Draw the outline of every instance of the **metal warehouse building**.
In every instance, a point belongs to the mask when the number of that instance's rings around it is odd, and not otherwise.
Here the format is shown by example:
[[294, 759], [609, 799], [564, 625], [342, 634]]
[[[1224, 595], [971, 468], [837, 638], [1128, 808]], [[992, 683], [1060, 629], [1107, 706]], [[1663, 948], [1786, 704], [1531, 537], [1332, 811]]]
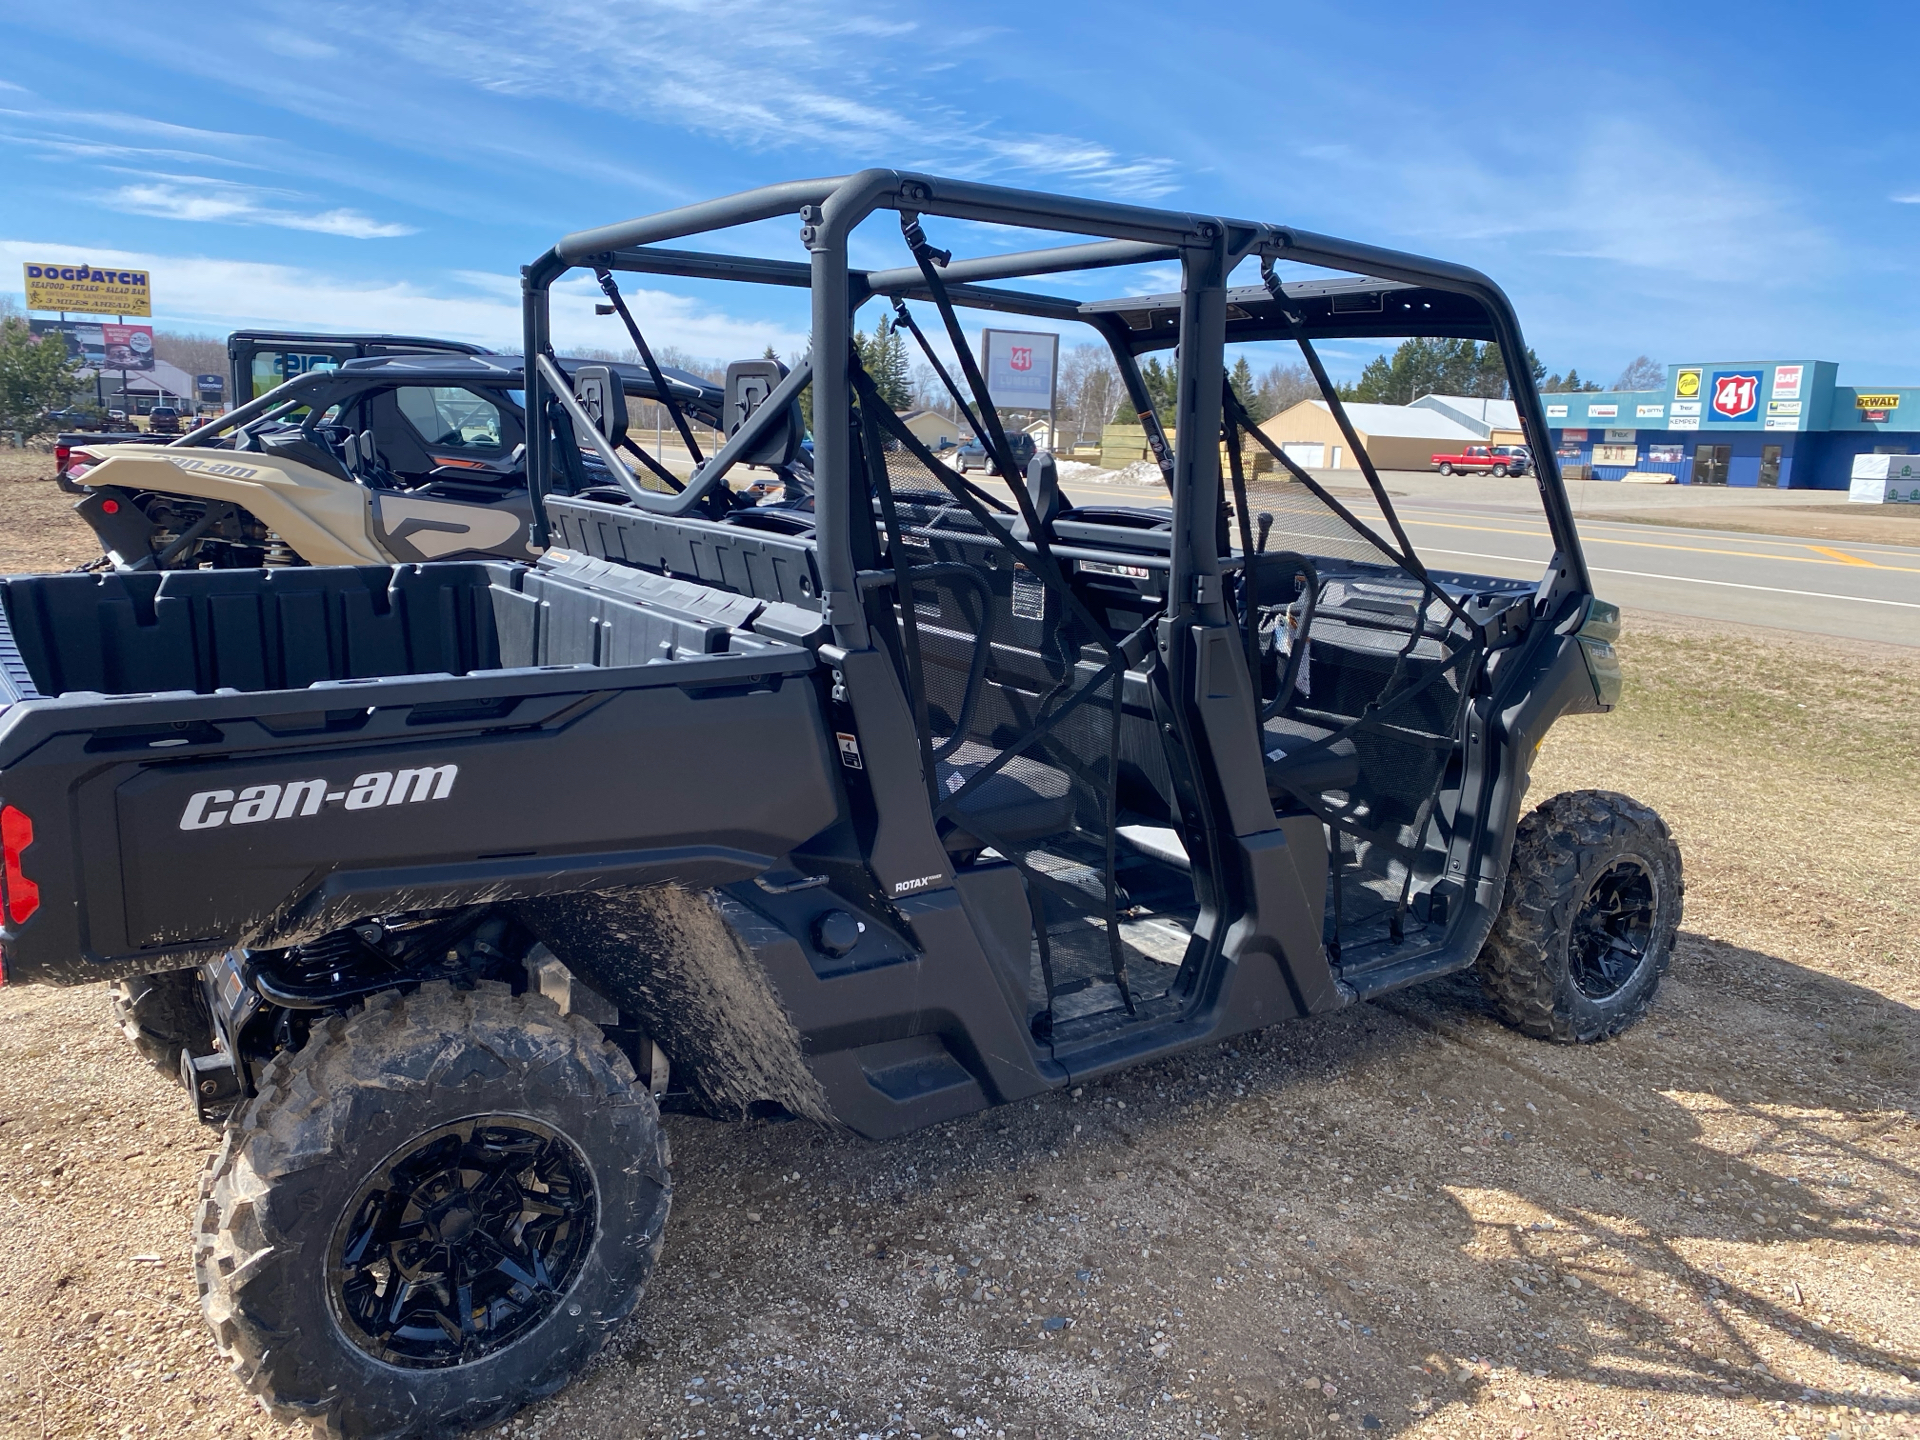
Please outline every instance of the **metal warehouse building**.
[[1836, 384], [1837, 365], [1830, 362], [1714, 362], [1671, 365], [1664, 390], [1543, 395], [1551, 437], [1564, 475], [1617, 480], [1632, 472], [1664, 472], [1681, 483], [1842, 490], [1848, 488], [1854, 457], [1861, 454], [1920, 454], [1920, 389], [1847, 387]]

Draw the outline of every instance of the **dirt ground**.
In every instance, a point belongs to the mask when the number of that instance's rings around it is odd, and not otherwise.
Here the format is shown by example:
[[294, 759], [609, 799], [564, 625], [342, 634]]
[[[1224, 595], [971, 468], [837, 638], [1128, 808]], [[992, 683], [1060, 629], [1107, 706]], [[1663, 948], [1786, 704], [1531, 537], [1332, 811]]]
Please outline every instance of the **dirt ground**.
[[[1920, 653], [1628, 615], [1626, 700], [1615, 715], [1562, 721], [1541, 752], [1533, 798], [1584, 785], [1625, 790], [1663, 810], [1687, 858], [1687, 916], [1671, 976], [1648, 1020], [1613, 1043], [1573, 1050], [1504, 1030], [1463, 977], [881, 1145], [813, 1128], [669, 1117], [679, 1187], [666, 1250], [649, 1296], [587, 1375], [495, 1433], [534, 1440], [627, 1440], [656, 1436], [1329, 1436], [1377, 1432], [1413, 1437], [1920, 1435], [1920, 1151], [1913, 1112], [1920, 1045], [1920, 752], [1914, 744]], [[224, 1374], [199, 1319], [187, 1232], [210, 1133], [107, 1024], [102, 990], [0, 990], [0, 1193], [13, 1239], [0, 1250], [0, 1437], [289, 1436]], [[0, 474], [0, 565], [46, 567], [84, 559], [88, 548], [50, 487]]]

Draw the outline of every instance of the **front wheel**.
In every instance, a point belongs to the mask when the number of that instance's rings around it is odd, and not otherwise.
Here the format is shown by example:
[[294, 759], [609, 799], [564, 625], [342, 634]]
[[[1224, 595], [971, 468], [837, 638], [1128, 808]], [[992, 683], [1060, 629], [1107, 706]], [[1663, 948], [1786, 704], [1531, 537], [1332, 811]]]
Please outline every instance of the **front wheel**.
[[194, 1260], [204, 1311], [237, 1375], [282, 1418], [303, 1418], [338, 1437], [441, 1437], [492, 1423], [566, 1384], [637, 1304], [659, 1253], [670, 1201], [668, 1146], [653, 1099], [625, 1058], [585, 1019], [562, 1016], [550, 1001], [490, 982], [463, 993], [439, 981], [407, 996], [387, 991], [355, 1014], [318, 1024], [305, 1048], [274, 1059], [207, 1172]]
[[1640, 1018], [1651, 1003], [1669, 963], [1683, 908], [1684, 884], [1680, 852], [1658, 813], [1624, 795], [1606, 791], [1576, 791], [1555, 796], [1523, 819], [1516, 835], [1505, 898], [1475, 967], [1484, 990], [1505, 1022], [1530, 1035], [1565, 1043], [1583, 1043], [1613, 1037]]

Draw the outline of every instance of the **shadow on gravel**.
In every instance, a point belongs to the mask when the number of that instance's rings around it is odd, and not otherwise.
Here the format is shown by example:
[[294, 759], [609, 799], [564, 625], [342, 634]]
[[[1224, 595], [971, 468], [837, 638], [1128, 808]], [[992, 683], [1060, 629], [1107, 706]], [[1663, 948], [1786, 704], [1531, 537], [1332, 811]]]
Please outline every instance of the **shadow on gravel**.
[[657, 1284], [604, 1366], [526, 1420], [535, 1435], [565, 1414], [569, 1440], [628, 1434], [631, 1415], [655, 1415], [659, 1432], [885, 1435], [1322, 1435], [1401, 1430], [1450, 1407], [1470, 1406], [1477, 1434], [1579, 1415], [1641, 1435], [1759, 1401], [1909, 1411], [1917, 1356], [1894, 1336], [1909, 1324], [1892, 1292], [1861, 1301], [1859, 1270], [1915, 1242], [1913, 1168], [1881, 1141], [1907, 1119], [1879, 1100], [1920, 1038], [1920, 1016], [1870, 991], [1689, 933], [1663, 996], [1640, 1027], [1600, 1047], [1550, 1047], [1500, 1027], [1468, 975], [879, 1145], [808, 1126], [672, 1121], [679, 1195]]
[[[1395, 997], [1382, 1006], [1439, 1040], [1525, 1076], [1576, 1111], [1565, 1133], [1542, 1142], [1570, 1162], [1581, 1203], [1569, 1204], [1565, 1168], [1512, 1167], [1506, 1196], [1538, 1210], [1542, 1218], [1500, 1220], [1463, 1210], [1482, 1262], [1501, 1264], [1515, 1317], [1555, 1315], [1570, 1338], [1553, 1346], [1589, 1380], [1654, 1396], [1677, 1392], [1861, 1407], [1875, 1413], [1920, 1414], [1913, 1392], [1920, 1349], [1886, 1341], [1870, 1315], [1827, 1313], [1837, 1268], [1849, 1291], [1892, 1253], [1920, 1242], [1912, 1204], [1920, 1183], [1912, 1158], [1879, 1142], [1912, 1128], [1910, 1084], [1920, 1050], [1920, 1013], [1877, 992], [1766, 954], [1683, 932], [1672, 989], [1637, 1032], [1592, 1050], [1547, 1050], [1499, 1028], [1469, 974]], [[1895, 1282], [1881, 1298], [1880, 1324], [1910, 1320]]]

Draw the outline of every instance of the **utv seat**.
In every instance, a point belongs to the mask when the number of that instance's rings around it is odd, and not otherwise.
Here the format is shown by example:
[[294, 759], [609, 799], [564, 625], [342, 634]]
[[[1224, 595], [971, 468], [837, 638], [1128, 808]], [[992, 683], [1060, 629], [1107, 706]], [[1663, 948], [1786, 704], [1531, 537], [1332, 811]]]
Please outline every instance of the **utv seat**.
[[1359, 781], [1357, 752], [1350, 736], [1313, 749], [1336, 732], [1279, 714], [1264, 723], [1262, 741], [1263, 759], [1270, 796], [1277, 797], [1286, 792], [1297, 796], [1316, 795], [1329, 790], [1348, 790]]
[[[941, 839], [949, 852], [959, 854], [979, 850], [999, 841], [1010, 843], [1030, 841], [1072, 829], [1074, 811], [1068, 775], [1055, 767], [1019, 754], [961, 801], [958, 809], [940, 823], [947, 828]], [[935, 763], [936, 780], [943, 798], [955, 792], [1002, 753], [997, 749], [969, 740]]]

